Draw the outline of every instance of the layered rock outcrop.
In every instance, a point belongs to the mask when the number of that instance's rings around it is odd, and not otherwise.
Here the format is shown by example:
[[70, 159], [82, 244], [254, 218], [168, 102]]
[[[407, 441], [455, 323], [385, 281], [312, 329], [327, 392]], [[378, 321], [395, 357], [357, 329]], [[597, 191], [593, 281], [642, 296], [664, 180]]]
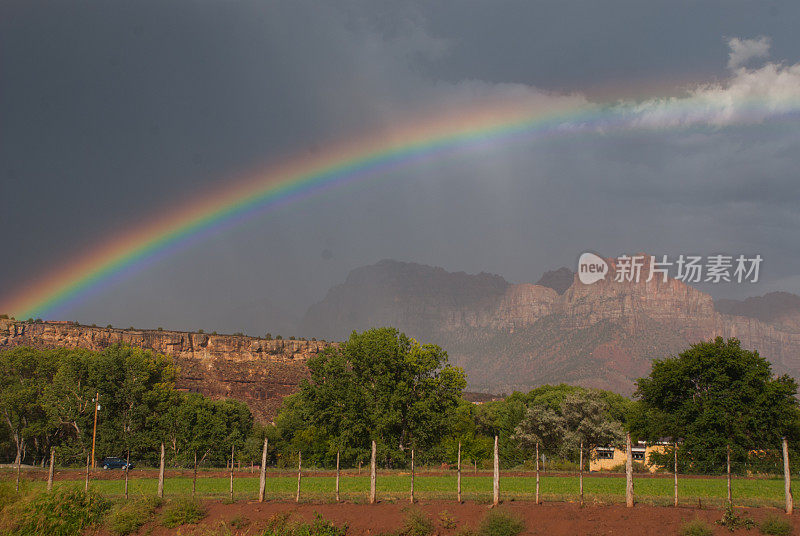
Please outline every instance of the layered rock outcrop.
[[268, 340], [243, 336], [148, 330], [127, 330], [76, 325], [72, 323], [56, 322], [28, 323], [0, 320], [0, 349], [21, 345], [40, 347], [76, 347], [94, 350], [101, 350], [115, 343], [123, 343], [150, 349], [172, 357], [179, 371], [176, 387], [202, 393], [213, 398], [234, 398], [246, 403], [259, 421], [268, 422], [274, 418], [283, 397], [296, 391], [298, 385], [307, 375], [306, 361], [331, 343], [320, 341], [294, 340]]

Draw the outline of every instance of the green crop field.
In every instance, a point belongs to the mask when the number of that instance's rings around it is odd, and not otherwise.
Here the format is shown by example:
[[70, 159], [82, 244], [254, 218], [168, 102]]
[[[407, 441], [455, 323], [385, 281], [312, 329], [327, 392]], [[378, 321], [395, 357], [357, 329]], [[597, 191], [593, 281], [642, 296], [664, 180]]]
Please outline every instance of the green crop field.
[[[750, 506], [781, 506], [783, 502], [783, 480], [778, 478], [735, 478], [732, 484], [735, 504]], [[705, 505], [721, 505], [726, 497], [726, 482], [724, 478], [684, 478], [679, 480], [680, 503], [697, 506], [699, 500]], [[584, 476], [585, 502], [624, 502], [625, 476]], [[673, 482], [671, 478], [634, 478], [636, 500], [647, 504], [672, 504]], [[437, 475], [433, 476], [417, 476], [415, 480], [415, 497], [421, 499], [455, 499], [456, 479], [455, 475]], [[543, 501], [578, 501], [578, 476], [542, 476], [540, 487]], [[501, 500], [532, 500], [535, 492], [535, 476], [509, 476], [501, 478]], [[301, 485], [301, 500], [334, 501], [334, 476], [304, 476]], [[410, 477], [406, 474], [378, 475], [378, 497], [383, 500], [403, 500], [409, 497]], [[462, 496], [464, 500], [491, 501], [492, 485], [491, 476], [463, 476], [462, 481]], [[296, 476], [268, 476], [266, 488], [267, 499], [294, 500], [297, 483]], [[369, 476], [348, 476], [341, 477], [340, 493], [342, 500], [363, 501], [368, 497]], [[201, 477], [197, 480], [197, 495], [208, 498], [224, 498], [229, 496], [230, 481], [226, 477]], [[237, 501], [257, 498], [258, 476], [236, 476], [234, 480], [234, 494]], [[191, 495], [192, 479], [185, 477], [166, 478], [164, 495], [168, 498]], [[132, 478], [129, 483], [130, 495], [155, 494], [157, 486], [156, 478]], [[91, 487], [110, 496], [120, 496], [123, 492], [123, 480], [92, 480]], [[58, 481], [55, 486], [84, 486], [83, 481]], [[42, 481], [25, 482], [27, 489], [35, 490], [45, 487]]]

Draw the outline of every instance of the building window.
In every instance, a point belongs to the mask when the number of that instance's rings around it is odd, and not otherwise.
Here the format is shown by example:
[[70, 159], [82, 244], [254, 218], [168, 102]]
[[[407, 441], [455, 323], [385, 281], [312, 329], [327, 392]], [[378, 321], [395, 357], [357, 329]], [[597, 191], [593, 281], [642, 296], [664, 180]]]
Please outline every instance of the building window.
[[614, 455], [614, 448], [598, 448], [596, 452], [598, 460], [608, 460], [613, 459]]
[[645, 452], [643, 451], [632, 451], [632, 460], [635, 461], [639, 461], [644, 462], [645, 460]]

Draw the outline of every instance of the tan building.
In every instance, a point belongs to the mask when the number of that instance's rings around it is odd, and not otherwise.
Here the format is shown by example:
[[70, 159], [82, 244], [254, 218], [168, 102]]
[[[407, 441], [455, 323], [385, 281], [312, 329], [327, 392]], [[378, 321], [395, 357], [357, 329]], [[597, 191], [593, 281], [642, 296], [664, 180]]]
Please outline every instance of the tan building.
[[[598, 447], [590, 458], [589, 471], [609, 471], [616, 467], [622, 466], [624, 468], [626, 461], [626, 452], [625, 448], [617, 448], [611, 446], [607, 447]], [[650, 464], [649, 455], [654, 452], [663, 453], [670, 444], [664, 443], [657, 443], [649, 445], [644, 442], [639, 442], [632, 446], [632, 459], [634, 463], [641, 463], [651, 472], [655, 472], [656, 467]]]

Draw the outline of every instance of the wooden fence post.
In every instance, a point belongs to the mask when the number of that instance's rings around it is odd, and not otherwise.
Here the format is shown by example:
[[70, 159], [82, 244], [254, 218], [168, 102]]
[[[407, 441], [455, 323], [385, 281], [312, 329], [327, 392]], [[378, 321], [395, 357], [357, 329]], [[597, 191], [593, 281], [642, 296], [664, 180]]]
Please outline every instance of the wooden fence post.
[[165, 448], [163, 440], [160, 445], [160, 457], [159, 476], [157, 494], [158, 492], [158, 497], [163, 499], [164, 493], [164, 482], [165, 460]]
[[370, 496], [369, 500], [370, 504], [374, 504], [376, 501], [376, 443], [373, 439], [372, 443], [371, 454], [370, 483]]
[[55, 447], [51, 447], [50, 456], [50, 460], [48, 472], [47, 491], [52, 491], [54, 471], [55, 451]]
[[266, 473], [267, 454], [268, 448], [268, 439], [269, 438], [265, 437], [264, 443], [262, 451], [262, 455], [260, 471], [259, 488], [259, 502], [263, 502], [265, 497]]
[[728, 444], [726, 449], [727, 467], [727, 496], [728, 504], [732, 506], [732, 499], [731, 476], [730, 451], [730, 444]]
[[232, 503], [233, 501], [234, 494], [233, 491], [234, 472], [235, 456], [235, 444], [232, 443], [231, 454], [230, 482], [230, 499]]
[[90, 452], [87, 456], [86, 470], [85, 477], [85, 491], [88, 491], [89, 488], [90, 470], [91, 455]]
[[500, 487], [499, 482], [499, 461], [498, 438], [497, 434], [494, 441], [493, 472], [493, 506], [497, 506], [499, 503], [499, 491]]
[[296, 498], [296, 502], [299, 502], [300, 498], [301, 480], [301, 472], [302, 460], [301, 451], [298, 451], [298, 470], [297, 485]]
[[678, 505], [678, 445], [677, 440], [674, 444], [674, 506], [677, 507]]
[[335, 486], [336, 502], [340, 502], [340, 450], [337, 450], [336, 467], [336, 479]]
[[[16, 461], [16, 492], [19, 492], [20, 488], [21, 470], [21, 462], [22, 456], [20, 452], [17, 456]], [[88, 489], [88, 483], [87, 485], [87, 491]]]
[[411, 480], [410, 497], [410, 501], [413, 505], [414, 501], [414, 479], [415, 475], [414, 456], [414, 449], [411, 449]]
[[785, 494], [785, 509], [787, 514], [791, 515], [793, 511], [793, 498], [791, 488], [791, 475], [789, 462], [788, 443], [787, 438], [783, 436], [782, 444], [784, 472]]
[[584, 506], [583, 478], [583, 442], [581, 439], [579, 447], [579, 485], [580, 507]]
[[130, 448], [128, 448], [127, 453], [126, 460], [125, 473], [124, 492], [124, 496], [127, 501], [129, 495], [128, 491], [129, 485], [129, 476], [130, 454]]
[[539, 463], [540, 465], [539, 454], [539, 443], [537, 440], [535, 450], [536, 458], [536, 462], [535, 466], [536, 472], [536, 479], [535, 500], [535, 504], [540, 504], [540, 468]]
[[457, 466], [457, 500], [460, 504], [462, 502], [461, 489], [461, 444], [460, 440], [458, 445]]
[[633, 473], [632, 450], [632, 445], [630, 432], [626, 432], [626, 506], [631, 509], [634, 505], [634, 494]]

